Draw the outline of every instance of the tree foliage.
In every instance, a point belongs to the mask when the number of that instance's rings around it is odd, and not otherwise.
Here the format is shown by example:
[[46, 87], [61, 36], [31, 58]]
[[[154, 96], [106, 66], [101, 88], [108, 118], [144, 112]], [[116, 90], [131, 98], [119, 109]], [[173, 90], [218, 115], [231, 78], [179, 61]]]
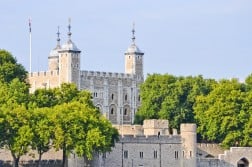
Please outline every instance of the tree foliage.
[[11, 81], [16, 78], [17, 78], [21, 81], [24, 82], [26, 81], [27, 72], [23, 66], [21, 64], [17, 63], [17, 61], [11, 54], [11, 53], [5, 50], [0, 50], [0, 81], [3, 82], [7, 82], [7, 83]]
[[166, 75], [153, 74], [155, 75], [149, 75], [146, 80], [141, 86], [141, 95], [142, 103], [140, 108], [136, 115], [136, 123], [141, 123], [145, 119], [150, 119], [157, 118], [168, 119], [172, 128], [178, 128], [181, 122], [188, 123], [194, 122], [193, 106], [197, 95], [206, 94], [211, 91], [214, 80], [207, 80], [202, 78], [202, 76], [192, 77], [176, 77], [172, 75], [164, 74]]
[[198, 96], [194, 109], [195, 109], [195, 117], [199, 126], [198, 131], [205, 140], [214, 141], [220, 143], [225, 147], [234, 146], [249, 146], [251, 141], [248, 138], [249, 132], [246, 132], [246, 128], [252, 114], [251, 109], [252, 105], [251, 100], [251, 92], [246, 92], [245, 86], [234, 79], [232, 80], [221, 80], [218, 85], [216, 85], [215, 89], [205, 96]]
[[14, 161], [13, 166], [18, 167], [20, 157], [25, 154], [31, 149], [37, 150], [40, 162], [42, 155], [52, 147], [63, 150], [63, 167], [65, 164], [65, 159], [68, 152], [75, 151], [80, 156], [85, 156], [91, 159], [94, 152], [102, 152], [110, 150], [118, 136], [117, 130], [113, 128], [110, 122], [103, 117], [98, 109], [93, 104], [90, 93], [83, 91], [79, 91], [75, 85], [64, 83], [60, 87], [52, 89], [38, 89], [33, 94], [29, 94], [29, 86], [26, 82], [27, 73], [24, 69], [22, 65], [18, 64], [15, 58], [8, 52], [4, 50], [0, 50], [0, 133], [5, 135], [0, 135], [0, 146], [5, 147], [10, 150]]
[[199, 141], [204, 140], [204, 141], [221, 143], [224, 147], [237, 146], [252, 146], [252, 132], [251, 128], [252, 112], [252, 79], [252, 75], [247, 76], [245, 83], [241, 83], [236, 79], [215, 81], [214, 79], [205, 79], [201, 76], [191, 77], [178, 77], [166, 74], [164, 75], [154, 74], [148, 76], [146, 80], [140, 87], [142, 104], [137, 113], [135, 119], [136, 123], [140, 123], [145, 119], [156, 118], [169, 119], [170, 127], [175, 128], [179, 128], [180, 123], [194, 122], [198, 124]]

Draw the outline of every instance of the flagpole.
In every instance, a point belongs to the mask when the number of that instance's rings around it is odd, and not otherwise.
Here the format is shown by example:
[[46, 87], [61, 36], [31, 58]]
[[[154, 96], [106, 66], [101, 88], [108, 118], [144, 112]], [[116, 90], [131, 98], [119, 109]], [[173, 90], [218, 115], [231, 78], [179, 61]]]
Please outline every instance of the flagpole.
[[30, 62], [29, 67], [29, 71], [31, 74], [32, 70], [31, 72], [32, 65], [31, 67], [32, 62], [31, 64], [32, 58], [32, 40], [31, 27], [31, 19], [29, 19], [29, 45], [30, 49], [29, 47], [30, 51], [30, 55], [29, 56], [30, 60], [29, 64]]

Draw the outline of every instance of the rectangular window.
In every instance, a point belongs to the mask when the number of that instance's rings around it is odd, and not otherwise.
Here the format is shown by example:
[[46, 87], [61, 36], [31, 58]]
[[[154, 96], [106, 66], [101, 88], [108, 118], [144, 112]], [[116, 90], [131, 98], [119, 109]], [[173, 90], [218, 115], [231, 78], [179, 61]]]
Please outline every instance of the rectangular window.
[[140, 152], [140, 157], [142, 160], [143, 156], [143, 152]]
[[178, 151], [175, 151], [175, 159], [178, 159]]
[[128, 151], [126, 149], [124, 152], [124, 159], [127, 159], [128, 157]]
[[154, 159], [157, 159], [157, 150], [155, 150], [154, 153]]

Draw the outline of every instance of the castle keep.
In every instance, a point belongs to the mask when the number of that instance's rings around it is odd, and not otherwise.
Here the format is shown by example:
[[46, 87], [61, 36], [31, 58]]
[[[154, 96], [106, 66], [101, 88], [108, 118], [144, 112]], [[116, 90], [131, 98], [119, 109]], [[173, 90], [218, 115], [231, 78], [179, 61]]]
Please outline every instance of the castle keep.
[[30, 91], [33, 92], [39, 88], [51, 88], [58, 87], [63, 83], [75, 83], [79, 89], [84, 90], [82, 89], [88, 90], [92, 93], [95, 106], [99, 108], [103, 115], [104, 115], [114, 124], [132, 124], [134, 120], [134, 116], [140, 104], [139, 85], [144, 81], [143, 68], [143, 57], [144, 53], [139, 49], [135, 43], [135, 29], [132, 30], [132, 43], [126, 51], [125, 54], [125, 73], [118, 73], [94, 71], [82, 71], [80, 68], [80, 64], [81, 52], [74, 43], [71, 38], [71, 26], [69, 23], [68, 30], [68, 40], [64, 45], [60, 45], [59, 31], [57, 34], [58, 35], [56, 47], [51, 51], [48, 57], [48, 71], [34, 72], [29, 74], [29, 81], [31, 86]]
[[[139, 85], [144, 81], [143, 68], [143, 57], [144, 53], [138, 48], [135, 42], [135, 29], [132, 30], [132, 42], [124, 54], [125, 60], [125, 73], [118, 73], [95, 71], [86, 71], [80, 69], [81, 52], [74, 43], [71, 38], [71, 26], [69, 23], [68, 28], [68, 39], [66, 43], [62, 45], [60, 43], [59, 30], [57, 34], [57, 45], [50, 53], [48, 57], [48, 71], [35, 72], [29, 73], [30, 92], [34, 92], [37, 88], [51, 88], [58, 87], [63, 83], [75, 83], [80, 90], [88, 90], [92, 93], [94, 105], [99, 108], [103, 115], [112, 122], [112, 123], [118, 130], [120, 134], [120, 139], [115, 145], [111, 152], [97, 155], [92, 161], [88, 161], [83, 157], [80, 158], [73, 154], [68, 160], [68, 167], [75, 167], [90, 166], [101, 167], [144, 167], [203, 167], [252, 167], [252, 147], [234, 147], [224, 152], [217, 144], [197, 144], [196, 137], [196, 124], [180, 124], [180, 135], [175, 128], [170, 134], [169, 129], [169, 122], [166, 120], [145, 120], [143, 125], [133, 125], [135, 114], [140, 105], [140, 98]], [[0, 156], [3, 157], [10, 154], [0, 150]], [[7, 161], [10, 157], [1, 158]], [[57, 155], [59, 152], [53, 154]], [[31, 157], [24, 157], [30, 159]]]

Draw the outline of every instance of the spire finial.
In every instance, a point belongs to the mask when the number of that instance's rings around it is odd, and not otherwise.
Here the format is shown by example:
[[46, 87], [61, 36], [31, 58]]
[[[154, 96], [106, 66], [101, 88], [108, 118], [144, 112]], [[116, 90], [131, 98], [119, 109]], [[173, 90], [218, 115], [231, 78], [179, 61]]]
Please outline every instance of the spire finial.
[[58, 30], [56, 34], [57, 34], [57, 46], [60, 46], [60, 36], [59, 27], [58, 25]]
[[69, 21], [68, 30], [69, 32], [68, 33], [69, 41], [71, 41], [71, 34], [72, 36], [71, 29], [71, 18], [69, 18], [68, 23]]
[[133, 22], [132, 35], [132, 41], [134, 45], [135, 42], [135, 23]]

